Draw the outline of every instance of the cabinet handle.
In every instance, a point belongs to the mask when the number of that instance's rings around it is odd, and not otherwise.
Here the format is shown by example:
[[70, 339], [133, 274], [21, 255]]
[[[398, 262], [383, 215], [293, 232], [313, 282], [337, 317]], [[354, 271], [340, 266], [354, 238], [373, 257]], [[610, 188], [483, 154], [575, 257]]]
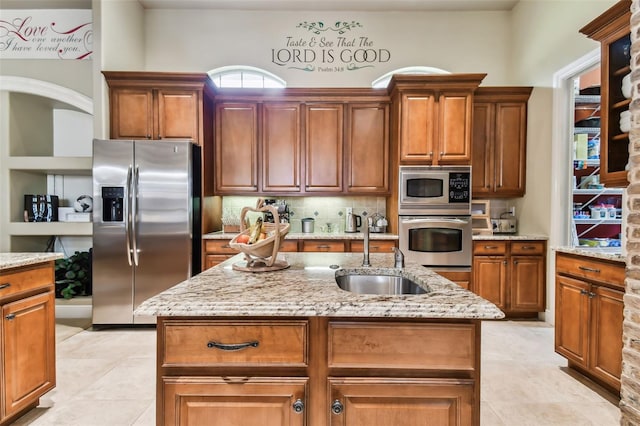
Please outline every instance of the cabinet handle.
[[334, 400], [331, 406], [331, 409], [332, 413], [338, 415], [342, 413], [344, 409], [343, 405], [338, 399]]
[[524, 250], [533, 250], [537, 247], [533, 246], [522, 246], [521, 248]]
[[301, 413], [304, 411], [305, 405], [304, 407], [304, 403], [301, 399], [297, 399], [292, 405], [292, 407], [295, 413]]
[[250, 347], [258, 347], [260, 341], [254, 341], [236, 344], [225, 344], [217, 342], [211, 341], [207, 343], [207, 348], [214, 348], [226, 351], [236, 351], [244, 349]]
[[507, 265], [507, 261], [505, 260], [503, 260], [503, 264], [506, 265]]
[[587, 290], [581, 289], [580, 292], [581, 295], [587, 295], [589, 292]]
[[317, 245], [316, 247], [320, 249], [328, 249], [331, 247], [328, 245]]
[[585, 271], [589, 272], [600, 273], [600, 270], [598, 269], [591, 268], [582, 266], [578, 266], [579, 269]]
[[443, 157], [445, 153], [444, 152], [440, 152], [440, 157], [442, 158]]
[[158, 135], [158, 139], [162, 139], [162, 136], [160, 135]]
[[595, 297], [596, 295], [596, 293], [590, 292], [588, 292], [588, 296], [590, 299]]
[[518, 263], [518, 261], [516, 260], [514, 260], [514, 265], [517, 265]]
[[3, 289], [10, 287], [12, 285], [9, 283], [2, 283], [4, 284], [0, 284], [0, 290]]
[[147, 137], [147, 139], [152, 139], [151, 135], [148, 134]]
[[13, 313], [6, 315], [5, 319], [6, 318], [8, 320], [13, 320], [15, 318], [15, 314]]
[[230, 245], [229, 244], [225, 244], [220, 247], [222, 248], [230, 248]]
[[484, 246], [485, 249], [498, 249], [498, 247], [496, 246]]

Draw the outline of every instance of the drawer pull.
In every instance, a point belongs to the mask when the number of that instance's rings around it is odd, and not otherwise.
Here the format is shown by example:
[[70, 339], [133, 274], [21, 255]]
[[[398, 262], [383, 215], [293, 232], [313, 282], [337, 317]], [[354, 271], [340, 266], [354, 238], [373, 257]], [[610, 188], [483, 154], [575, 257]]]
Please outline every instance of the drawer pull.
[[590, 298], [594, 298], [596, 295], [596, 293], [592, 292], [588, 292], [588, 297]]
[[10, 287], [12, 285], [9, 283], [2, 283], [4, 284], [0, 284], [0, 290], [3, 289]]
[[579, 269], [585, 271], [589, 272], [600, 273], [600, 270], [598, 269], [591, 268], [582, 266], [578, 266]]
[[301, 399], [297, 399], [292, 405], [292, 407], [295, 413], [302, 413], [304, 410], [304, 403]]
[[485, 249], [498, 249], [498, 246], [484, 246]]
[[586, 295], [590, 293], [587, 290], [581, 289], [580, 292], [581, 295]]
[[522, 246], [522, 249], [525, 250], [533, 250], [537, 248], [534, 246]]
[[231, 248], [229, 244], [225, 244], [220, 247], [222, 248]]
[[332, 413], [338, 415], [342, 413], [344, 409], [343, 405], [342, 404], [338, 399], [334, 400], [331, 406], [331, 409]]
[[6, 315], [5, 319], [6, 318], [8, 320], [13, 320], [15, 318], [15, 314], [13, 313]]
[[207, 343], [207, 348], [214, 348], [226, 351], [236, 351], [244, 349], [250, 347], [258, 347], [259, 343], [258, 341], [254, 341], [236, 344], [225, 344], [217, 342], [211, 341]]
[[320, 249], [328, 249], [331, 247], [328, 245], [317, 245], [316, 247]]

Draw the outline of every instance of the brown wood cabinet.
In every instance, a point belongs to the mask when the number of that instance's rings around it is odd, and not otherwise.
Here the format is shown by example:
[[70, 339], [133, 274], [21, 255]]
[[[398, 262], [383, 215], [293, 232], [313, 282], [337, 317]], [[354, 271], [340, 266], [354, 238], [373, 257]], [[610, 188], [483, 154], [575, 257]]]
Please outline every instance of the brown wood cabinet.
[[[479, 425], [480, 321], [470, 320], [445, 321], [418, 319], [348, 319], [320, 317], [296, 318], [199, 318], [159, 317], [158, 322], [157, 425], [196, 425], [210, 422], [212, 418], [223, 418], [230, 423], [237, 418], [241, 424], [294, 425], [321, 425], [424, 424], [425, 415], [439, 425]], [[407, 346], [408, 339], [415, 343]]]
[[628, 183], [627, 172], [626, 168], [629, 160], [629, 133], [620, 129], [620, 114], [629, 109], [631, 99], [626, 99], [622, 93], [622, 79], [631, 72], [630, 64], [631, 54], [630, 22], [631, 18], [631, 0], [621, 0], [580, 30], [581, 33], [601, 44], [601, 75], [600, 150], [600, 181], [608, 187], [626, 187]]
[[471, 164], [471, 131], [473, 94], [486, 74], [457, 74], [455, 75], [432, 75], [428, 76], [408, 75], [394, 75], [389, 85], [394, 111], [391, 118], [396, 123], [391, 126], [393, 132], [392, 139], [398, 150], [399, 164]]
[[[267, 103], [263, 104], [262, 161], [262, 192], [301, 192], [301, 159], [302, 151], [301, 128], [301, 105], [297, 103]], [[219, 140], [224, 144], [224, 139]]]
[[620, 393], [620, 379], [622, 367], [622, 336], [624, 283], [625, 271], [624, 263], [612, 262], [558, 252], [556, 256], [556, 306], [555, 351], [569, 360], [569, 365], [617, 393]]
[[310, 239], [302, 239], [300, 252], [345, 252], [346, 245], [344, 240], [326, 239], [328, 240]]
[[459, 286], [468, 290], [471, 290], [472, 286], [471, 287], [472, 277], [470, 271], [450, 271], [440, 270], [434, 269], [438, 274], [454, 282], [459, 285]]
[[338, 103], [332, 104], [313, 103], [305, 106], [305, 122], [306, 126], [305, 143], [305, 192], [312, 193], [343, 192], [343, 186], [344, 129], [343, 128], [344, 106]]
[[479, 198], [518, 197], [524, 196], [526, 185], [526, 144], [527, 122], [527, 103], [533, 87], [479, 87], [474, 94], [472, 142], [473, 146], [472, 171], [473, 196]]
[[203, 240], [204, 254], [204, 270], [208, 269], [224, 261], [239, 253], [229, 246], [230, 239], [219, 240], [207, 239]]
[[495, 304], [509, 316], [535, 316], [539, 312], [543, 312], [546, 307], [546, 278], [546, 242], [540, 241], [510, 240], [512, 241], [478, 240], [473, 242], [473, 270], [472, 291]]
[[0, 368], [3, 373], [0, 377], [0, 425], [7, 425], [12, 423], [27, 411], [39, 404], [39, 398], [54, 387], [56, 382], [55, 365], [55, 311], [54, 288], [54, 262], [48, 262], [35, 265], [11, 269], [0, 272], [0, 305], [2, 313], [0, 320], [0, 342], [2, 349], [0, 356]]
[[389, 192], [389, 132], [388, 128], [389, 112], [388, 104], [377, 103], [375, 104], [348, 104], [347, 109], [347, 131], [345, 144], [345, 160], [346, 185], [345, 192], [350, 193], [372, 193], [377, 194]]

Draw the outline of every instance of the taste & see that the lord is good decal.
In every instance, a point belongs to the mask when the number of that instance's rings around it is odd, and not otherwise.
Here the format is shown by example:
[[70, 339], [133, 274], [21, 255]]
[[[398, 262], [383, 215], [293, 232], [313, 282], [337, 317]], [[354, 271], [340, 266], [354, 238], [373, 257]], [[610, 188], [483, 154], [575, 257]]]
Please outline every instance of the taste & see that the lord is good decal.
[[370, 67], [390, 61], [391, 54], [388, 49], [377, 46], [373, 39], [361, 33], [362, 25], [355, 21], [348, 22], [338, 21], [330, 23], [321, 21], [311, 22], [304, 21], [297, 25], [295, 34], [285, 35], [282, 46], [271, 49], [271, 62], [278, 66], [310, 72], [339, 72], [352, 71]]

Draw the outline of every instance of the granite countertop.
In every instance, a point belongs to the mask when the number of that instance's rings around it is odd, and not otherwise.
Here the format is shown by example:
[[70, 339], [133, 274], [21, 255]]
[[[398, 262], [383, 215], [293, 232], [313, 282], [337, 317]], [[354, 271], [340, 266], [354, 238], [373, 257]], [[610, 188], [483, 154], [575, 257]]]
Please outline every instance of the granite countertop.
[[[232, 270], [232, 265], [243, 260], [243, 255], [239, 254], [228, 260], [143, 302], [135, 311], [134, 315], [177, 316], [289, 316], [368, 317], [488, 319], [504, 318], [504, 314], [493, 304], [420, 265], [408, 262], [403, 270], [388, 267], [394, 263], [393, 254], [372, 253], [370, 257], [373, 267], [361, 268], [362, 253], [279, 253], [279, 259], [284, 259], [290, 264], [289, 268], [280, 271], [256, 273]], [[360, 273], [385, 273], [393, 275], [401, 274], [413, 280], [429, 291], [425, 294], [392, 296], [388, 295], [361, 295], [342, 290], [336, 285], [335, 278], [336, 270], [328, 267], [336, 264], [347, 270], [355, 270]]]
[[[285, 237], [285, 239], [318, 239], [325, 240], [329, 239], [344, 240], [360, 240], [364, 239], [364, 235], [362, 232], [352, 233], [338, 232], [340, 233], [326, 233], [318, 232], [310, 233], [294, 232], [296, 233], [289, 232]], [[221, 231], [217, 231], [203, 235], [202, 239], [233, 239], [238, 233], [225, 233]], [[398, 240], [398, 234], [383, 233], [370, 233], [370, 240]]]
[[554, 250], [560, 252], [588, 257], [619, 262], [626, 262], [625, 256], [623, 256], [619, 247], [614, 248], [598, 247], [589, 248], [575, 247], [555, 247]]
[[495, 234], [493, 235], [474, 235], [472, 240], [548, 240], [547, 236], [534, 235], [506, 234]]
[[63, 257], [63, 253], [0, 253], [0, 270], [3, 270], [17, 267], [28, 266], [34, 264], [55, 260]]

